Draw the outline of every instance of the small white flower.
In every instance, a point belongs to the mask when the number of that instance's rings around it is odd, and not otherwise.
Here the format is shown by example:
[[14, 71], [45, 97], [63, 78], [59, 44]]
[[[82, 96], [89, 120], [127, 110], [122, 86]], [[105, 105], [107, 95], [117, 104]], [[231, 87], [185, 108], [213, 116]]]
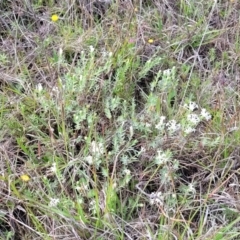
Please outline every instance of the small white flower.
[[179, 168], [179, 161], [175, 159], [174, 158], [172, 165], [172, 167], [174, 170], [178, 170]]
[[91, 206], [96, 206], [96, 201], [93, 199], [92, 199], [89, 204]]
[[180, 124], [176, 124], [178, 123], [174, 120], [171, 120], [166, 124], [168, 131], [173, 132], [175, 132], [181, 128]]
[[89, 49], [90, 47], [90, 52], [93, 53], [95, 49], [94, 48], [91, 44], [90, 46]]
[[62, 57], [63, 51], [63, 50], [60, 46], [59, 51], [59, 56]]
[[102, 143], [96, 143], [96, 141], [92, 141], [91, 144], [91, 150], [92, 154], [100, 155], [104, 153], [104, 148]]
[[184, 104], [184, 108], [188, 110], [193, 111], [197, 109], [198, 109], [198, 105], [194, 102], [190, 102], [189, 104]]
[[105, 51], [102, 52], [102, 57], [105, 58], [106, 57], [108, 53]]
[[141, 148], [140, 152], [142, 153], [146, 152], [146, 147], [145, 149], [142, 145]]
[[123, 172], [125, 175], [130, 175], [131, 173], [132, 172], [128, 169], [124, 169]]
[[171, 69], [167, 69], [163, 71], [163, 75], [167, 77], [169, 77], [171, 74]]
[[113, 53], [111, 52], [109, 52], [109, 57], [112, 57]]
[[164, 198], [161, 192], [152, 192], [150, 195], [150, 203], [151, 205], [155, 204], [159, 204], [159, 205], [163, 206]]
[[187, 192], [188, 191], [190, 193], [191, 193], [195, 194], [196, 192], [196, 190], [193, 184], [191, 182], [188, 186]]
[[155, 128], [161, 131], [161, 129], [162, 131], [165, 126], [165, 123], [164, 122], [166, 118], [165, 116], [161, 116], [160, 119], [159, 123], [155, 126]]
[[157, 153], [157, 155], [155, 159], [155, 163], [158, 165], [166, 164], [167, 162], [171, 160], [172, 155], [170, 151], [163, 152], [162, 150], [158, 150]]
[[85, 161], [90, 165], [94, 164], [93, 163], [93, 158], [90, 154], [89, 156], [85, 157]]
[[56, 86], [55, 85], [52, 89], [52, 93], [59, 93], [59, 88]]
[[51, 198], [48, 206], [51, 207], [56, 207], [58, 204], [60, 200], [55, 198]]
[[189, 110], [191, 111], [195, 111], [193, 110], [198, 109], [198, 105], [194, 102], [190, 102], [189, 105]]
[[115, 182], [114, 181], [112, 186], [114, 190], [115, 189], [117, 188], [117, 183]]
[[40, 92], [43, 90], [43, 87], [41, 83], [38, 83], [36, 87], [37, 91]]
[[189, 114], [187, 117], [188, 121], [194, 124], [195, 125], [197, 125], [200, 121], [200, 119], [197, 114], [191, 113], [193, 114]]
[[210, 120], [212, 116], [211, 115], [209, 112], [206, 112], [208, 111], [204, 108], [202, 108], [201, 112], [201, 116], [204, 118], [208, 121]]
[[145, 126], [148, 128], [152, 127], [151, 126], [151, 124], [147, 122], [146, 121]]
[[56, 163], [54, 162], [51, 167], [50, 170], [51, 172], [56, 173], [57, 171]]
[[132, 138], [134, 133], [133, 128], [132, 126], [129, 127], [130, 139]]
[[90, 201], [89, 204], [89, 210], [94, 214], [98, 213], [97, 212], [97, 209], [98, 207], [95, 200], [94, 199]]
[[195, 132], [195, 129], [190, 126], [187, 126], [184, 130], [184, 132], [187, 134], [191, 134], [189, 133]]

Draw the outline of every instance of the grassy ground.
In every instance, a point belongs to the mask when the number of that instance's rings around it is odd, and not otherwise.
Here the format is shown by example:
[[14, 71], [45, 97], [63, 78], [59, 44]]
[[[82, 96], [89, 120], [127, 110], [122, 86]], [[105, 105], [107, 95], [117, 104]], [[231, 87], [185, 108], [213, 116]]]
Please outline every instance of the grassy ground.
[[83, 1], [0, 1], [0, 203], [0, 239], [96, 239], [100, 240], [109, 239], [203, 240], [239, 239], [240, 216], [239, 188], [240, 172], [240, 114], [239, 89], [240, 85], [239, 64], [240, 39], [239, 14], [240, 5], [237, 0], [228, 1], [182, 0], [123, 1], [117, 0], [110, 3]]

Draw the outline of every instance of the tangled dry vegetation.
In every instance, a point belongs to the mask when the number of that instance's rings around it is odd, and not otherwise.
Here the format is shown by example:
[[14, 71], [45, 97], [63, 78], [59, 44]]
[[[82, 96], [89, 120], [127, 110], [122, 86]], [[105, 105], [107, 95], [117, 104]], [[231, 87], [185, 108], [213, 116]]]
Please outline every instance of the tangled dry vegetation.
[[213, 1], [135, 0], [97, 1], [13, 1], [9, 0], [0, 2], [0, 198], [0, 239], [158, 239], [200, 240], [239, 239], [240, 204], [239, 200], [240, 138], [239, 66], [240, 32], [239, 15], [240, 5], [237, 0]]

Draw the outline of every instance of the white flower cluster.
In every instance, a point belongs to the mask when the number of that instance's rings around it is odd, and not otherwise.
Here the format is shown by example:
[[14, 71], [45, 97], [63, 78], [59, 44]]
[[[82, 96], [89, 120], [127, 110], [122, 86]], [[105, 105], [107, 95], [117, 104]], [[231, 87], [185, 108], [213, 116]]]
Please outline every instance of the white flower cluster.
[[202, 108], [201, 113], [201, 117], [203, 118], [207, 121], [211, 120], [212, 117], [210, 113], [206, 111], [208, 110], [204, 109], [206, 108]]
[[159, 123], [154, 127], [160, 131], [163, 131], [165, 126], [164, 120], [165, 122], [166, 118], [165, 116], [161, 116], [160, 119]]
[[109, 51], [111, 52], [103, 51], [102, 54], [103, 58], [107, 58], [105, 57], [110, 58], [113, 56], [113, 52]]
[[98, 207], [95, 200], [93, 198], [89, 203], [89, 209], [92, 213], [93, 214], [95, 215], [97, 213]]
[[165, 164], [170, 161], [172, 157], [172, 153], [169, 151], [163, 152], [162, 150], [158, 150], [157, 153], [157, 155], [155, 159], [155, 163], [158, 165], [162, 165]]
[[176, 70], [176, 69], [174, 66], [173, 68], [164, 70], [163, 73], [163, 78], [165, 78], [167, 80], [172, 80], [174, 77]]
[[155, 128], [159, 130], [159, 131], [163, 131], [165, 128], [165, 126], [167, 130], [171, 133], [173, 133], [177, 131], [181, 128], [180, 124], [178, 123], [174, 120], [170, 120], [169, 122], [165, 123], [166, 118], [165, 116], [161, 116], [159, 121], [155, 126]]
[[43, 91], [43, 87], [41, 83], [38, 83], [36, 87], [37, 92], [39, 92], [39, 93]]
[[163, 197], [162, 192], [152, 192], [150, 195], [150, 204], [152, 205], [156, 205], [154, 204], [158, 205], [163, 206], [164, 200], [164, 195]]
[[195, 194], [196, 192], [196, 190], [193, 184], [191, 183], [189, 183], [187, 190], [188, 194], [189, 193]]
[[55, 198], [51, 198], [49, 203], [48, 206], [51, 207], [56, 207], [60, 201], [59, 199]]
[[57, 171], [57, 167], [55, 162], [54, 162], [51, 167], [50, 170], [52, 173], [56, 173]]
[[94, 48], [91, 44], [89, 48], [91, 54], [92, 53], [93, 53], [95, 49]]
[[87, 155], [89, 156], [85, 157], [85, 161], [90, 165], [94, 164], [93, 163], [93, 157], [91, 155]]
[[203, 120], [209, 121], [211, 118], [212, 117], [210, 113], [204, 108], [201, 109], [201, 113], [200, 114], [194, 113], [190, 113], [192, 112], [200, 108], [199, 107], [195, 102], [191, 102], [188, 104], [184, 104], [184, 108], [187, 109], [188, 113], [187, 117], [186, 121], [187, 120], [182, 128], [185, 134], [189, 134], [195, 131], [196, 130], [195, 127]]
[[190, 126], [186, 126], [185, 130], [184, 128], [184, 133], [188, 135], [189, 134], [193, 132], [195, 132], [196, 129]]
[[192, 113], [193, 111], [198, 109], [198, 105], [194, 102], [190, 102], [189, 104], [184, 104], [184, 108], [186, 108], [186, 109], [191, 111]]
[[194, 125], [196, 125], [201, 121], [197, 114], [193, 113], [192, 113], [188, 115], [187, 114], [187, 119], [189, 122], [190, 123]]
[[191, 102], [188, 104], [184, 104], [184, 108], [187, 110], [186, 119], [181, 120], [181, 124], [176, 122], [177, 121], [173, 119], [167, 122], [164, 121], [166, 121], [166, 117], [165, 116], [161, 116], [158, 123], [154, 127], [161, 132], [165, 129], [171, 134], [172, 134], [180, 130], [182, 130], [185, 134], [189, 134], [195, 131], [195, 127], [203, 120], [209, 121], [212, 117], [210, 113], [204, 108], [202, 108], [200, 114], [194, 113], [192, 112], [199, 109], [199, 107], [195, 102]]
[[173, 133], [181, 129], [181, 125], [174, 120], [170, 120], [166, 125], [167, 126], [167, 130], [171, 133]]
[[91, 165], [95, 164], [97, 168], [98, 168], [101, 162], [100, 156], [101, 157], [103, 155], [105, 150], [103, 144], [101, 143], [97, 143], [96, 141], [92, 141], [90, 145], [90, 155], [89, 155], [84, 158], [86, 162], [90, 165]]
[[96, 141], [92, 141], [91, 144], [90, 150], [93, 155], [102, 155], [104, 152], [104, 148], [102, 143], [97, 143]]
[[132, 177], [131, 175], [131, 171], [128, 169], [124, 169], [123, 172], [124, 178], [122, 182], [122, 186], [126, 185], [127, 184], [128, 184]]
[[130, 175], [131, 173], [132, 172], [128, 169], [124, 169], [123, 172], [125, 175]]

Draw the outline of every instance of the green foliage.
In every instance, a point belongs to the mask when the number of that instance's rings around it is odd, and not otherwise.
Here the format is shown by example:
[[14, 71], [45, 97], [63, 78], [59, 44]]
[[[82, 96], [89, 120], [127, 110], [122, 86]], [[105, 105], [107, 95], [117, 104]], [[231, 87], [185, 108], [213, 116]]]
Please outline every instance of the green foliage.
[[[109, 3], [102, 1], [76, 1], [70, 2], [43, 1], [24, 1], [14, 5], [12, 1], [0, 3], [2, 13], [0, 21], [1, 30], [0, 59], [1, 68], [0, 103], [0, 238], [7, 239], [19, 238], [24, 239], [56, 239], [61, 236], [71, 239], [195, 239], [238, 239], [239, 222], [237, 201], [239, 176], [238, 161], [240, 136], [239, 129], [238, 53], [239, 38], [235, 5], [230, 1], [225, 5], [203, 1], [135, 1], [131, 6], [126, 1]], [[57, 13], [55, 20], [50, 18]]]

